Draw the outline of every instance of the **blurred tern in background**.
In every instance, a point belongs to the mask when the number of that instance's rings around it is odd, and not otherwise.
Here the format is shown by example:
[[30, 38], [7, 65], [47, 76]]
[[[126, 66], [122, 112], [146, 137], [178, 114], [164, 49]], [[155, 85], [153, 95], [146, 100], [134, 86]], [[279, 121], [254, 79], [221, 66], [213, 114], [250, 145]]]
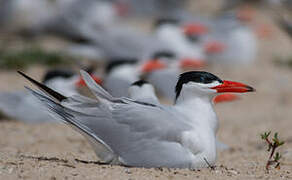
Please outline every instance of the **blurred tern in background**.
[[129, 15], [134, 16], [151, 18], [156, 17], [175, 17], [180, 15], [185, 12], [184, 7], [187, 1], [185, 0], [179, 0], [181, 1], [173, 0], [142, 0], [138, 1], [134, 0], [110, 0], [121, 6], [122, 6], [127, 9], [128, 16]]
[[121, 58], [113, 60], [106, 66], [105, 71], [106, 76], [104, 77], [104, 81], [103, 86], [112, 96], [117, 97], [127, 97], [128, 93], [128, 89], [132, 83], [138, 80], [140, 76], [140, 73], [138, 69], [138, 60], [136, 59], [124, 58]]
[[218, 46], [219, 50], [222, 49], [223, 51], [216, 53], [211, 53], [208, 57], [211, 62], [218, 63], [223, 63], [233, 65], [244, 65], [249, 64], [255, 60], [257, 53], [258, 49], [257, 44], [257, 38], [254, 31], [242, 22], [234, 12], [228, 12], [219, 17], [215, 18], [210, 28], [212, 31], [208, 37], [213, 41], [219, 42]]
[[152, 60], [146, 61], [138, 61], [137, 59], [125, 58], [117, 58], [119, 59], [112, 60], [107, 66], [105, 72], [106, 70], [106, 76], [104, 79], [103, 87], [113, 96], [116, 97], [128, 97], [128, 90], [131, 84], [138, 80], [145, 74], [151, 73], [153, 71], [165, 68], [168, 66], [164, 63], [159, 61], [152, 62]]
[[230, 81], [223, 81], [216, 76], [208, 72], [194, 71], [187, 72], [180, 75], [176, 88], [176, 98], [174, 106], [167, 106], [145, 103], [127, 98], [114, 98], [100, 86], [85, 72], [81, 71], [82, 76], [87, 85], [95, 96], [94, 100], [79, 95], [67, 97], [34, 80], [26, 75], [20, 72], [23, 76], [40, 88], [42, 92], [26, 88], [43, 103], [55, 118], [69, 125], [86, 137], [88, 139], [99, 158], [104, 161], [111, 164], [122, 164], [127, 166], [142, 167], [155, 167], [186, 168], [195, 169], [209, 166], [208, 164], [214, 165], [216, 160], [216, 134], [218, 126], [218, 121], [211, 102], [214, 96], [219, 93], [230, 92], [242, 93], [254, 91], [253, 88], [244, 84]]
[[152, 104], [160, 104], [159, 100], [156, 95], [154, 87], [148, 82], [144, 80], [139, 80], [133, 83], [132, 83], [128, 90], [129, 92], [129, 98], [133, 99], [133, 100], [147, 103]]
[[[156, 51], [151, 59], [147, 61], [148, 71], [144, 73], [144, 78], [152, 84], [160, 95], [168, 100], [173, 101], [175, 97], [175, 93], [174, 89], [178, 79], [179, 74], [186, 70], [196, 70], [200, 69], [205, 65], [195, 59], [192, 59], [187, 58], [179, 59], [176, 53], [170, 50], [165, 50], [163, 51]], [[155, 64], [162, 64], [160, 68], [155, 68], [158, 66]]]
[[180, 22], [174, 19], [158, 19], [156, 23], [155, 24], [155, 31], [154, 33], [156, 38], [167, 45], [168, 48], [176, 53], [178, 58], [187, 58], [195, 60], [196, 60], [203, 65], [206, 60], [206, 55], [203, 48], [197, 43], [193, 40], [189, 40], [192, 38], [188, 38], [185, 33], [189, 33], [182, 27]]
[[[40, 108], [40, 104], [38, 100], [33, 96], [25, 91], [17, 91], [13, 92], [0, 92], [0, 109], [7, 117], [28, 123], [52, 122], [52, 118], [42, 109]], [[84, 81], [80, 77], [80, 76], [71, 71], [58, 69], [56, 70], [51, 70], [46, 73], [43, 79], [43, 83], [49, 87], [62, 93], [68, 96], [71, 96], [78, 93], [77, 89], [80, 87], [85, 85]], [[95, 76], [92, 76], [96, 82], [100, 84], [101, 82], [99, 78]]]

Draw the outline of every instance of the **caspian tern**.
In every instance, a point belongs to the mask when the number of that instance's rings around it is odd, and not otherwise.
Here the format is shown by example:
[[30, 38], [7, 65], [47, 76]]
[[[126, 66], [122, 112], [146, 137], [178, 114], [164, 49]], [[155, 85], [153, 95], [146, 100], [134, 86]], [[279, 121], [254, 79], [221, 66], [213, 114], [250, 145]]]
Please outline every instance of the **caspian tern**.
[[[118, 59], [113, 60], [107, 65], [106, 69], [106, 73], [107, 75], [104, 79], [103, 87], [113, 96], [116, 97], [127, 97], [128, 95], [128, 88], [129, 88], [131, 84], [140, 79], [140, 77], [144, 74], [149, 73], [156, 70], [165, 68], [166, 64], [159, 61], [152, 61], [152, 59], [144, 62], [140, 62], [136, 59], [130, 58], [120, 58]], [[153, 56], [158, 56], [158, 54], [154, 54]]]
[[138, 60], [134, 59], [126, 58], [121, 59], [121, 58], [117, 60], [114, 60], [108, 64], [105, 71], [106, 71], [106, 76], [104, 79], [103, 87], [112, 95], [115, 97], [123, 97], [127, 96], [128, 92], [128, 88], [129, 88], [131, 84], [139, 79], [140, 74], [138, 71]]
[[178, 58], [183, 59], [181, 58], [195, 59], [199, 62], [203, 63], [206, 59], [206, 55], [203, 48], [198, 44], [189, 38], [188, 37], [185, 33], [188, 33], [184, 27], [182, 27], [178, 21], [171, 19], [160, 19], [156, 21], [155, 32], [155, 37], [162, 42], [166, 44], [168, 48], [176, 53]]
[[176, 88], [176, 98], [175, 105], [170, 107], [137, 101], [127, 98], [114, 98], [108, 93], [91, 78], [88, 73], [81, 71], [81, 74], [88, 87], [95, 96], [95, 100], [78, 95], [67, 97], [57, 92], [38, 82], [21, 72], [18, 72], [41, 89], [42, 93], [28, 88], [26, 88], [44, 104], [54, 117], [76, 129], [88, 139], [93, 147], [98, 157], [105, 162], [113, 164], [122, 164], [127, 166], [144, 167], [155, 167], [186, 168], [195, 169], [215, 164], [216, 158], [216, 147], [215, 142], [218, 125], [217, 118], [212, 106], [211, 100], [217, 93], [232, 92], [241, 93], [254, 91], [255, 90], [251, 87], [241, 83], [229, 81], [223, 81], [216, 76], [208, 72], [194, 71], [184, 73], [180, 75]]
[[155, 93], [155, 90], [153, 86], [148, 82], [144, 80], [139, 80], [131, 84], [128, 91], [129, 91], [129, 98], [130, 98], [136, 101], [144, 102], [152, 104], [158, 104], [160, 103], [158, 98], [157, 97]]
[[255, 60], [258, 49], [257, 44], [257, 38], [254, 32], [246, 25], [239, 20], [235, 13], [231, 12], [230, 13], [226, 13], [219, 17], [214, 20], [210, 28], [213, 30], [208, 37], [211, 39], [222, 43], [224, 50], [218, 53], [208, 55], [209, 60], [214, 61], [212, 62], [227, 63], [233, 65], [237, 65], [248, 64]]
[[116, 4], [119, 3], [127, 8], [129, 14], [133, 16], [133, 17], [137, 17], [144, 16], [148, 18], [155, 17], [159, 16], [159, 17], [163, 16], [164, 17], [174, 16], [174, 17], [178, 16], [183, 13], [184, 13], [184, 5], [186, 4], [186, 0], [175, 1], [173, 0], [144, 0], [140, 1], [132, 0], [115, 0]]
[[[170, 51], [164, 51], [164, 53], [162, 53], [158, 51], [155, 56], [151, 59], [147, 61], [148, 65], [148, 71], [144, 72], [144, 75], [147, 81], [154, 85], [155, 88], [159, 94], [168, 100], [169, 100], [173, 101], [175, 97], [175, 93], [174, 89], [178, 79], [179, 74], [186, 70], [188, 70], [192, 69], [192, 70], [201, 68], [204, 65], [195, 59], [191, 59], [185, 58], [179, 59], [176, 54], [172, 51], [168, 50]], [[162, 68], [156, 68], [155, 64], [161, 64], [160, 67]]]
[[[38, 100], [33, 96], [25, 91], [16, 91], [12, 92], [0, 92], [0, 110], [8, 117], [15, 120], [19, 120], [28, 123], [52, 122], [52, 118], [42, 109], [40, 108], [40, 104]], [[43, 78], [43, 83], [54, 90], [58, 91], [67, 96], [71, 96], [78, 93], [77, 89], [85, 85], [85, 84], [79, 75], [74, 74], [74, 72], [67, 70], [62, 70], [59, 69], [55, 70], [51, 70], [46, 73]], [[100, 84], [100, 79], [92, 75], [96, 82]]]
[[[131, 85], [129, 89], [129, 98], [130, 98], [136, 101], [144, 102], [152, 104], [160, 104], [159, 100], [156, 95], [155, 90], [152, 84], [151, 85], [148, 81], [142, 80], [138, 80]], [[228, 102], [233, 101], [239, 98], [239, 97], [233, 94], [225, 93], [226, 94], [221, 94], [214, 97], [213, 99], [213, 103], [216, 104], [224, 102]], [[229, 148], [229, 146], [221, 142], [216, 139], [216, 146], [218, 150], [225, 150]]]
[[[18, 23], [19, 29], [24, 28], [29, 32], [37, 35], [45, 33], [51, 33], [59, 35], [70, 39], [76, 41], [88, 40], [87, 33], [91, 31], [91, 28], [96, 27], [102, 28], [103, 27], [113, 23], [116, 18], [118, 13], [114, 5], [110, 2], [105, 1], [89, 0], [55, 0], [53, 3], [49, 0], [37, 1], [39, 0], [3, 0], [8, 1], [6, 4], [10, 3], [9, 10], [10, 12], [6, 18], [13, 23]], [[19, 21], [20, 18], [23, 21]]]

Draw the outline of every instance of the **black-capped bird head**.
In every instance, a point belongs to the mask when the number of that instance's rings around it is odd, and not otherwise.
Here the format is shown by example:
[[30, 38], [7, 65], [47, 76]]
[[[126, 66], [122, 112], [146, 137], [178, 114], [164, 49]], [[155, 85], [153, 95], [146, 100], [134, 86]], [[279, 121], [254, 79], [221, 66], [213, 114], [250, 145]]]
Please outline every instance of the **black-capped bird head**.
[[129, 97], [134, 100], [143, 101], [143, 102], [152, 103], [159, 102], [157, 97], [155, 93], [155, 89], [154, 89], [153, 85], [148, 82], [144, 80], [139, 80], [135, 82], [129, 87], [128, 94], [129, 92]]
[[47, 71], [44, 76], [42, 81], [43, 83], [47, 83], [49, 81], [57, 78], [61, 78], [65, 79], [73, 77], [75, 75], [76, 75], [72, 70], [60, 69], [53, 69], [48, 71]]
[[139, 59], [133, 58], [127, 58], [120, 57], [116, 58], [112, 58], [108, 64], [106, 65], [105, 72], [106, 74], [110, 74], [112, 71], [118, 67], [125, 65], [132, 65], [137, 64], [138, 60]]
[[200, 71], [191, 71], [183, 73], [182, 73], [179, 77], [175, 90], [176, 94], [176, 98], [177, 100], [181, 94], [182, 96], [182, 91], [185, 91], [185, 93], [196, 96], [213, 96], [217, 94], [218, 93], [223, 93], [227, 92], [232, 93], [242, 93], [255, 91], [255, 89], [250, 86], [247, 85], [242, 83], [224, 80], [222, 80], [218, 77], [208, 72]]
[[158, 28], [163, 25], [168, 25], [166, 24], [171, 25], [177, 25], [179, 24], [179, 20], [174, 18], [158, 18], [154, 23], [154, 28]]
[[164, 59], [162, 58], [169, 59], [175, 59], [176, 57], [176, 55], [173, 51], [169, 50], [158, 50], [160, 51], [155, 51], [152, 56], [151, 58], [154, 59]]

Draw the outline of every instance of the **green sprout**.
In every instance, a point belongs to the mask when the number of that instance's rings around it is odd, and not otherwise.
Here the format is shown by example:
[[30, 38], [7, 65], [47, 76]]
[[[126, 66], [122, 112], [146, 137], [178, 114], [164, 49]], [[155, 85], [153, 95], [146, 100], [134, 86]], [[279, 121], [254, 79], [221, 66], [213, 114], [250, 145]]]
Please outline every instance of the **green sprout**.
[[275, 168], [279, 169], [280, 168], [280, 164], [279, 159], [280, 161], [281, 156], [279, 152], [276, 152], [276, 155], [275, 152], [276, 149], [284, 144], [284, 141], [280, 141], [278, 137], [278, 133], [277, 132], [275, 133], [273, 139], [272, 137], [272, 142], [269, 138], [270, 133], [271, 135], [271, 131], [267, 132], [263, 132], [265, 133], [261, 134], [261, 138], [267, 142], [268, 146], [267, 152], [271, 152], [268, 160], [266, 165], [266, 169], [268, 172], [270, 165], [275, 164]]
[[263, 132], [265, 133], [261, 134], [261, 138], [265, 140], [266, 139], [268, 138], [271, 133], [271, 131], [267, 132]]
[[274, 157], [274, 160], [277, 161], [281, 158], [281, 156], [279, 152], [277, 152]]

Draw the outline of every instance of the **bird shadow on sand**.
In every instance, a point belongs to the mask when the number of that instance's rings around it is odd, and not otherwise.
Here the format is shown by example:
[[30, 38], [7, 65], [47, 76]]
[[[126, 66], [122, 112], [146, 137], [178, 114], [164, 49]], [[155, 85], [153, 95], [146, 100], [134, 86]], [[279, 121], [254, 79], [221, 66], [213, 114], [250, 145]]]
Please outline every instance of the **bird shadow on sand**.
[[[65, 159], [62, 159], [54, 157], [35, 156], [23, 155], [18, 156], [21, 158], [28, 159], [32, 159], [38, 161], [47, 161], [61, 163], [65, 163], [65, 165], [69, 165], [66, 163], [70, 163], [70, 161]], [[88, 164], [105, 165], [109, 165], [109, 164], [104, 162], [98, 161], [89, 161], [77, 159], [75, 157], [74, 161], [77, 163]], [[71, 164], [70, 166], [72, 166]]]

